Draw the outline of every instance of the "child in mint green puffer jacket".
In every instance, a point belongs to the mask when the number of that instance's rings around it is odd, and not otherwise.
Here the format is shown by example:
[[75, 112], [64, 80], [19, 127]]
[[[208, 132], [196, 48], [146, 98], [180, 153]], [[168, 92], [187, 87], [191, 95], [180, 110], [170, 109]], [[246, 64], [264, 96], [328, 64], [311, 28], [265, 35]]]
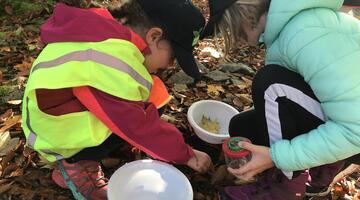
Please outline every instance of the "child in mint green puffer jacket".
[[[266, 170], [267, 174], [260, 179], [260, 183], [243, 186], [225, 188], [225, 194], [232, 199], [299, 199], [306, 193], [307, 197], [328, 195], [330, 190], [329, 185], [335, 176], [344, 165], [344, 160], [351, 162], [360, 162], [360, 21], [337, 10], [344, 4], [341, 0], [238, 0], [209, 0], [211, 15], [207, 26], [203, 32], [203, 38], [215, 31], [225, 37], [226, 50], [236, 47], [239, 42], [245, 42], [251, 45], [258, 45], [260, 40], [267, 46], [265, 65], [253, 79], [252, 93], [254, 104], [253, 110], [243, 112], [233, 118], [230, 123], [229, 131], [232, 136], [237, 135], [249, 138], [253, 144], [245, 143], [238, 144], [252, 152], [252, 160], [240, 169], [229, 169], [229, 171], [238, 177], [246, 180]], [[310, 180], [304, 172], [309, 169]], [[274, 170], [274, 166], [280, 170]]]

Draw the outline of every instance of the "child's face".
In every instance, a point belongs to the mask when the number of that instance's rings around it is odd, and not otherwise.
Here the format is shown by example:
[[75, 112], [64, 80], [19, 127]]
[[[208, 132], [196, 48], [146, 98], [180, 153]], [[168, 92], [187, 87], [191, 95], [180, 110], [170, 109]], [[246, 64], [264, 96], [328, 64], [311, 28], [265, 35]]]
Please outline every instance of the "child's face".
[[264, 32], [266, 23], [266, 18], [267, 12], [260, 17], [258, 24], [254, 27], [249, 26], [251, 25], [244, 25], [243, 28], [246, 33], [247, 37], [247, 41], [246, 42], [251, 46], [257, 46], [259, 43], [259, 38], [261, 34], [262, 33]]
[[163, 33], [162, 29], [158, 28], [151, 28], [147, 33], [145, 38], [149, 48], [150, 48], [151, 53], [145, 56], [145, 60], [144, 64], [150, 73], [156, 72], [159, 69], [163, 69], [173, 65], [175, 59], [171, 45], [169, 41], [162, 38], [163, 37]]

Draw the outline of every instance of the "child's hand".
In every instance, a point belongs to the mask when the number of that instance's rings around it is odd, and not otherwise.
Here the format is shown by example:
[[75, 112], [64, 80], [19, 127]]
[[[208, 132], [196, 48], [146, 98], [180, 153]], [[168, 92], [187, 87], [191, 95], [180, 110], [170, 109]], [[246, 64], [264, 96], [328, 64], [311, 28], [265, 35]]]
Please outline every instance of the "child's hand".
[[190, 158], [186, 164], [188, 166], [196, 171], [200, 172], [204, 172], [207, 171], [212, 164], [210, 157], [205, 153], [194, 149], [195, 156]]
[[271, 159], [268, 147], [255, 145], [247, 142], [241, 142], [241, 147], [248, 150], [252, 152], [252, 157], [250, 161], [243, 166], [241, 168], [237, 169], [228, 168], [228, 171], [240, 179], [248, 181], [249, 180], [254, 176], [262, 172], [267, 169], [271, 168], [275, 165], [274, 164]]

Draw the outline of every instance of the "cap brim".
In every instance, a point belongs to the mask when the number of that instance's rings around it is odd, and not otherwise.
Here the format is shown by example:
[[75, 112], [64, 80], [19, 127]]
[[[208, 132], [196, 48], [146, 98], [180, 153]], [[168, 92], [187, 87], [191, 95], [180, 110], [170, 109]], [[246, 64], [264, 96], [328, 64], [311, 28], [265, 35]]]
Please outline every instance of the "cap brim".
[[194, 56], [192, 52], [192, 50], [187, 50], [173, 42], [172, 43], [172, 47], [177, 61], [180, 66], [185, 73], [190, 76], [196, 80], [200, 80], [201, 78], [201, 74], [195, 61]]
[[236, 0], [209, 0], [210, 13], [210, 17], [207, 24], [206, 25], [200, 36], [201, 40], [202, 39], [208, 36], [213, 36], [215, 28], [215, 25], [221, 18], [226, 9], [228, 8], [236, 2]]
[[202, 39], [209, 36], [214, 36], [215, 26], [215, 24], [219, 21], [222, 16], [223, 12], [219, 13], [210, 17], [209, 20], [206, 25], [203, 31], [201, 32], [200, 39]]

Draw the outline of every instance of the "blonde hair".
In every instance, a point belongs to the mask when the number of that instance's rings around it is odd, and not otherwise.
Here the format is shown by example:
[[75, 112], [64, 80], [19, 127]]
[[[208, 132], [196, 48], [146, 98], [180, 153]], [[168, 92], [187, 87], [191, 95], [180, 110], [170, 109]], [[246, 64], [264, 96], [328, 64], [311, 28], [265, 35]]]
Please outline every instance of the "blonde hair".
[[267, 12], [270, 4], [270, 0], [237, 0], [235, 3], [225, 10], [220, 20], [215, 26], [215, 35], [220, 35], [224, 37], [225, 45], [225, 53], [227, 54], [232, 49], [238, 46], [239, 42], [243, 42], [247, 40], [247, 36], [243, 28], [244, 25], [247, 25], [251, 27], [255, 27], [258, 23], [261, 16], [266, 12]]

